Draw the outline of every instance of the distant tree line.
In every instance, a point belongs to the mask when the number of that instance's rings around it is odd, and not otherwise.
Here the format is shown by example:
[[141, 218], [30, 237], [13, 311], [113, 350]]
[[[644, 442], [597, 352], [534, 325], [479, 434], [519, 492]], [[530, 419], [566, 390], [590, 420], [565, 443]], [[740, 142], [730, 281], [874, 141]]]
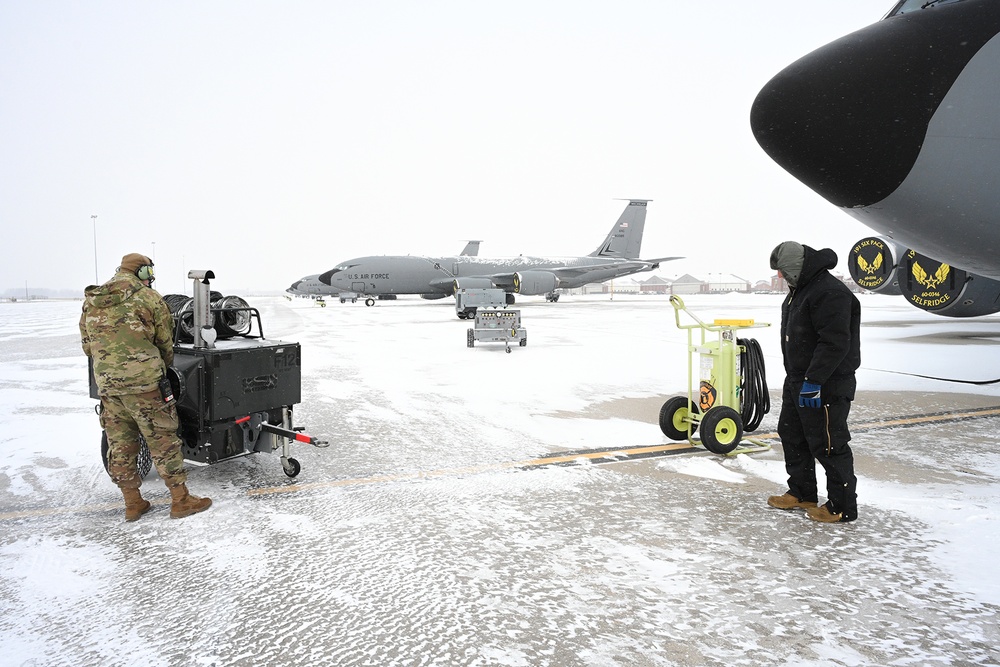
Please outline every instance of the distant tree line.
[[0, 294], [0, 298], [7, 300], [14, 299], [21, 300], [61, 298], [83, 298], [83, 289], [63, 289], [35, 288], [30, 286], [26, 288], [8, 288]]

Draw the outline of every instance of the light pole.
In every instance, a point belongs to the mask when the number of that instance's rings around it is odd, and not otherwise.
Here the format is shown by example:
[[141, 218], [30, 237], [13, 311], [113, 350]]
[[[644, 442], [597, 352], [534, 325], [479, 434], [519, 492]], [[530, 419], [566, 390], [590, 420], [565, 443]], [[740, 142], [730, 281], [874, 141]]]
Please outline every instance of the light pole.
[[94, 213], [91, 217], [93, 225], [94, 250], [95, 266], [95, 285], [100, 284], [98, 272], [98, 258], [97, 251], [96, 228], [96, 220], [98, 216]]

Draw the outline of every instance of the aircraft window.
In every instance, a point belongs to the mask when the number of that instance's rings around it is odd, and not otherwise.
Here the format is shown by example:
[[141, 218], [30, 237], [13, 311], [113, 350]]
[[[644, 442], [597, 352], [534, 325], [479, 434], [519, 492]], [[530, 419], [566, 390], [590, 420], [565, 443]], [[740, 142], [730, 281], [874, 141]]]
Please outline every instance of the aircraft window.
[[886, 16], [886, 18], [915, 11], [953, 3], [963, 1], [961, 0], [901, 0]]

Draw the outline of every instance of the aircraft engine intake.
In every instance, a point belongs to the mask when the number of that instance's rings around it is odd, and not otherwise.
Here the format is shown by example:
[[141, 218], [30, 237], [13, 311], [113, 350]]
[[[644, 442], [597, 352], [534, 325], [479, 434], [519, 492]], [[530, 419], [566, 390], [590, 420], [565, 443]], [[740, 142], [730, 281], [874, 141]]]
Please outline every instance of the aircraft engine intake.
[[909, 249], [904, 255], [897, 270], [901, 292], [910, 303], [923, 310], [939, 315], [951, 317], [972, 317], [1000, 312], [1000, 281], [976, 275], [935, 260]]
[[515, 272], [513, 280], [514, 292], [526, 295], [540, 295], [552, 292], [559, 286], [559, 278], [553, 273], [545, 271], [524, 271], [522, 272]]
[[857, 242], [851, 249], [849, 263], [849, 270], [852, 280], [863, 289], [886, 295], [898, 295], [902, 293], [899, 283], [898, 270], [898, 262], [903, 253], [890, 241], [881, 237], [867, 237]]
[[454, 279], [453, 289], [454, 293], [458, 293], [462, 289], [489, 289], [494, 287], [493, 283], [489, 278], [483, 277], [469, 277], [461, 278], [462, 277]]

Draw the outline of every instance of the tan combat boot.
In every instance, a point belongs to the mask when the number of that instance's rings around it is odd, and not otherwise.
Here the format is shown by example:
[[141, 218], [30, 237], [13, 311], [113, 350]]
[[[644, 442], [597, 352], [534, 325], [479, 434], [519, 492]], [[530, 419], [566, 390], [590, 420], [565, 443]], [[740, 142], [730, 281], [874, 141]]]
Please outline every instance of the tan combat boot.
[[142, 498], [138, 488], [121, 488], [125, 501], [125, 520], [128, 522], [136, 521], [151, 508], [150, 502]]
[[207, 509], [211, 506], [212, 502], [211, 498], [201, 498], [196, 496], [190, 495], [185, 484], [182, 484], [176, 487], [171, 487], [170, 490], [172, 497], [171, 514], [171, 518], [183, 518], [203, 511]]
[[788, 493], [778, 496], [772, 496], [767, 499], [767, 504], [772, 507], [784, 510], [802, 509], [807, 511], [817, 507], [817, 502], [813, 501], [801, 501], [796, 497]]

